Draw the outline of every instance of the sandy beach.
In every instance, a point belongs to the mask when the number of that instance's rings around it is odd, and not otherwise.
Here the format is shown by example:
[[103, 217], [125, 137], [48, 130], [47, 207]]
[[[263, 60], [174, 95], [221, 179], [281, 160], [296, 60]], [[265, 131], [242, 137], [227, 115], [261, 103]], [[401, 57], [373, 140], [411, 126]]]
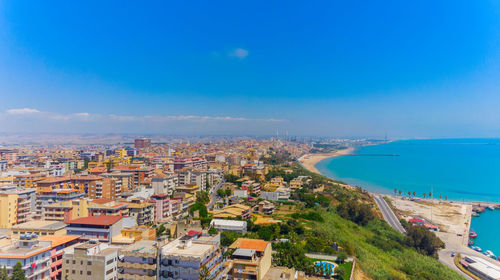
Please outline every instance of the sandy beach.
[[299, 157], [299, 161], [307, 170], [320, 174], [320, 172], [315, 168], [315, 164], [319, 163], [318, 162], [327, 158], [335, 157], [350, 154], [354, 151], [354, 148], [349, 148], [341, 150], [340, 150], [330, 153], [308, 154], [305, 155], [300, 158]]

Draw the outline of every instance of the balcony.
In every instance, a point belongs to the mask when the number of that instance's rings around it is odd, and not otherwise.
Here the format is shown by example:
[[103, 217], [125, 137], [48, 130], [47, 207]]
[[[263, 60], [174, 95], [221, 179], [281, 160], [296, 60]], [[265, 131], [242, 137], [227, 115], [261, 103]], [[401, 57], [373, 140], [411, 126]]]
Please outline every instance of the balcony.
[[121, 260], [118, 264], [118, 268], [124, 268], [141, 269], [145, 269], [156, 270], [156, 263], [151, 264], [147, 263], [139, 263], [125, 262], [121, 262]]

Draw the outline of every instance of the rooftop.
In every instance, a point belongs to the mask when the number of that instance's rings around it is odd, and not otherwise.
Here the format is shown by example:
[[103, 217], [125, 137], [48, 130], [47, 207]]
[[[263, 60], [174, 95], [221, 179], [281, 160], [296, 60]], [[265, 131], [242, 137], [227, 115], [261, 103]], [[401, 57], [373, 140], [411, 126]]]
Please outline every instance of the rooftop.
[[151, 240], [141, 240], [129, 245], [124, 247], [119, 251], [123, 252], [144, 253], [149, 253], [154, 254], [156, 251], [156, 242]]
[[70, 224], [76, 224], [95, 225], [105, 225], [107, 226], [112, 225], [121, 220], [123, 218], [120, 216], [115, 216], [102, 215], [98, 216], [92, 216], [75, 219], [68, 222]]
[[242, 238], [238, 238], [229, 248], [234, 249], [254, 249], [259, 252], [263, 252], [266, 248], [269, 243], [269, 242], [263, 240], [255, 239]]
[[58, 221], [45, 221], [40, 220], [36, 221], [31, 221], [19, 224], [12, 226], [12, 229], [17, 230], [21, 230], [21, 229], [25, 230], [29, 229], [42, 230], [57, 230], [62, 229], [66, 227], [66, 224], [62, 222]]
[[161, 249], [162, 255], [178, 256], [193, 257], [202, 257], [206, 254], [211, 250], [215, 249], [215, 245], [211, 244], [201, 244], [197, 243], [192, 245], [188, 247], [181, 247], [181, 243], [182, 243], [180, 239], [177, 239], [167, 244]]
[[52, 243], [52, 247], [56, 247], [63, 244], [76, 240], [80, 238], [80, 236], [70, 235], [46, 235], [48, 236], [43, 236], [39, 237], [39, 240], [42, 241], [51, 241]]

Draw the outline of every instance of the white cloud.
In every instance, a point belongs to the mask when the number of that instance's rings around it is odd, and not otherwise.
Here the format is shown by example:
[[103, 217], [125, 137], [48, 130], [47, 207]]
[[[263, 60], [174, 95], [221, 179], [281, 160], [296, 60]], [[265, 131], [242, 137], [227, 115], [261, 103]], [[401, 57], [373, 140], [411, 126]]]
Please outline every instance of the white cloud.
[[39, 110], [31, 108], [23, 108], [19, 109], [11, 109], [7, 110], [7, 113], [13, 115], [22, 115], [38, 113], [40, 112]]
[[249, 51], [245, 49], [241, 48], [237, 48], [228, 54], [230, 55], [228, 56], [235, 57], [242, 59], [246, 58], [249, 54]]
[[185, 121], [194, 122], [282, 122], [286, 120], [269, 118], [251, 118], [227, 116], [208, 116], [186, 115], [172, 115], [168, 116], [154, 115], [134, 116], [126, 115], [120, 115], [110, 114], [106, 115], [98, 114], [92, 114], [85, 112], [66, 114], [42, 111], [36, 109], [26, 108], [20, 109], [11, 109], [6, 111], [7, 115], [16, 115], [23, 116], [23, 118], [30, 117], [35, 117], [40, 120], [67, 121], [77, 121], [116, 122], [140, 122], [144, 123], [151, 122], [160, 123]]

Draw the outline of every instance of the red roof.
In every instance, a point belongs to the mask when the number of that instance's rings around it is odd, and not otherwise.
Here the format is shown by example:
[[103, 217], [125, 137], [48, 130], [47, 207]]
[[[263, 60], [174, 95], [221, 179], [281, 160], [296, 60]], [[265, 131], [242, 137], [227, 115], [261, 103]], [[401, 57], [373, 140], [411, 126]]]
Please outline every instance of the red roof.
[[412, 218], [414, 219], [410, 219], [409, 222], [412, 223], [424, 223], [424, 221], [420, 219]]
[[194, 230], [189, 230], [191, 231], [188, 231], [187, 235], [190, 236], [200, 235], [202, 233]]
[[95, 225], [107, 225], [107, 226], [115, 224], [117, 222], [122, 219], [122, 216], [105, 215], [102, 215], [98, 216], [92, 216], [75, 219], [68, 222], [70, 224], [76, 224]]

